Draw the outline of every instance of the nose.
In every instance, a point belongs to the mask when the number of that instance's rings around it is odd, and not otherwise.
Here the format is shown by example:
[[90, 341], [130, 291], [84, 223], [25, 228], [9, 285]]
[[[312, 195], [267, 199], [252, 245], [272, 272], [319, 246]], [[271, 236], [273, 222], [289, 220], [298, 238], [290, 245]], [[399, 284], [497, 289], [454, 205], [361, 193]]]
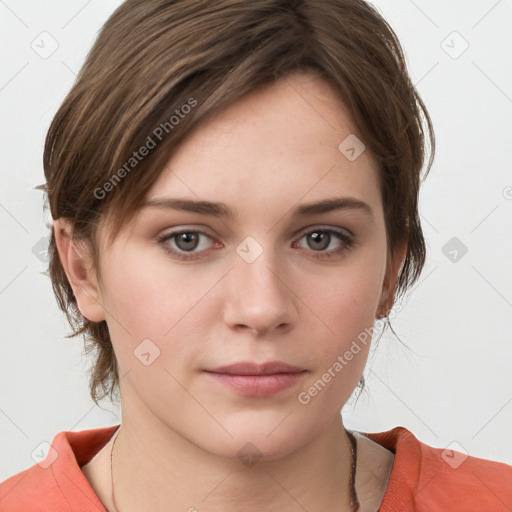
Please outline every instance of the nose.
[[282, 261], [278, 262], [271, 250], [263, 250], [262, 254], [254, 261], [248, 262], [234, 253], [234, 266], [227, 276], [224, 321], [230, 328], [240, 331], [251, 330], [259, 334], [268, 333], [278, 330], [282, 332], [288, 331], [297, 320], [296, 298], [291, 287], [289, 271], [285, 271], [286, 265]]

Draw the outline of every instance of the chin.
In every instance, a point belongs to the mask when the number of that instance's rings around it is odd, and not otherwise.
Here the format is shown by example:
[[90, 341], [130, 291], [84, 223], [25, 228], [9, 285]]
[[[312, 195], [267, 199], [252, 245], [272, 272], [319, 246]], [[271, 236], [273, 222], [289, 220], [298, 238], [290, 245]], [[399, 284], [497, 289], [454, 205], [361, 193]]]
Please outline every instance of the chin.
[[293, 421], [286, 414], [273, 414], [263, 418], [261, 413], [258, 415], [252, 414], [241, 424], [239, 419], [237, 424], [228, 426], [228, 422], [219, 422], [226, 426], [232, 437], [225, 433], [205, 433], [203, 439], [209, 439], [208, 446], [202, 446], [209, 452], [216, 455], [229, 458], [236, 458], [249, 467], [256, 460], [274, 460], [288, 455], [299, 449], [317, 436], [321, 430], [322, 425], [308, 427], [303, 421]]

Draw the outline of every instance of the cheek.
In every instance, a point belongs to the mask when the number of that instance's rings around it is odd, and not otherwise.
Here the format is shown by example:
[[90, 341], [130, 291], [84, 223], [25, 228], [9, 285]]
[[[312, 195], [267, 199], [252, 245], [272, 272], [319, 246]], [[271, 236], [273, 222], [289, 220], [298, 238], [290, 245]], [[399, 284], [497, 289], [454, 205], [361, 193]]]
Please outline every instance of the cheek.
[[340, 279], [346, 286], [335, 293], [330, 294], [325, 301], [321, 316], [323, 327], [311, 338], [311, 345], [314, 349], [308, 351], [311, 375], [298, 391], [296, 402], [309, 411], [309, 415], [327, 419], [337, 416], [358, 384], [365, 367], [372, 339], [375, 308], [379, 288], [375, 285], [375, 281], [368, 277], [357, 279]]
[[[348, 264], [331, 273], [328, 279], [304, 279], [302, 290], [304, 301], [315, 314], [308, 332], [312, 334], [308, 343], [315, 349], [309, 351], [308, 356], [313, 371], [311, 377], [303, 388], [307, 395], [305, 399], [322, 394], [322, 398], [315, 399], [316, 405], [332, 408], [333, 413], [346, 401], [356, 386], [364, 369], [371, 344], [375, 314], [380, 298], [385, 266], [383, 251], [374, 250], [361, 253], [359, 258], [350, 265]], [[304, 340], [307, 347], [308, 342]]]
[[199, 271], [190, 272], [191, 267], [186, 268], [179, 265], [162, 264], [161, 258], [156, 258], [150, 262], [142, 252], [131, 250], [130, 257], [123, 258], [121, 263], [109, 266], [104, 273], [105, 289], [102, 296], [107, 314], [109, 328], [116, 350], [132, 350], [145, 339], [152, 339], [158, 347], [163, 348], [167, 341], [185, 324], [190, 328], [190, 320], [194, 318], [194, 310], [216, 281], [215, 276]]
[[318, 315], [319, 322], [324, 326], [325, 339], [337, 339], [336, 345], [340, 348], [367, 327], [374, 324], [376, 310], [380, 301], [385, 267], [385, 258], [369, 253], [365, 257], [361, 257], [356, 264], [344, 266], [335, 272], [331, 272], [328, 278], [320, 280], [316, 279], [307, 279], [303, 280], [302, 294], [305, 304], [312, 304], [312, 310]]

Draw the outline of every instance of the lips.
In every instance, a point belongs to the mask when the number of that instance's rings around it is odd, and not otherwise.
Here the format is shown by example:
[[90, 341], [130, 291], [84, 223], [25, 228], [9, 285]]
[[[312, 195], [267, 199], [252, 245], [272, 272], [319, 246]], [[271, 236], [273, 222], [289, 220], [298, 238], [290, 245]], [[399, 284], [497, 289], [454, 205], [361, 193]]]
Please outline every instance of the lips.
[[272, 361], [262, 364], [258, 364], [251, 362], [241, 362], [216, 368], [211, 370], [205, 370], [214, 373], [240, 375], [264, 375], [286, 373], [299, 373], [306, 370], [299, 367], [290, 365], [284, 362], [278, 361]]
[[229, 365], [219, 367], [209, 370], [205, 370], [205, 374], [212, 380], [225, 386], [240, 395], [254, 397], [270, 397], [295, 385], [308, 373], [305, 369], [279, 361], [273, 361], [262, 364], [258, 364], [251, 362], [241, 362]]

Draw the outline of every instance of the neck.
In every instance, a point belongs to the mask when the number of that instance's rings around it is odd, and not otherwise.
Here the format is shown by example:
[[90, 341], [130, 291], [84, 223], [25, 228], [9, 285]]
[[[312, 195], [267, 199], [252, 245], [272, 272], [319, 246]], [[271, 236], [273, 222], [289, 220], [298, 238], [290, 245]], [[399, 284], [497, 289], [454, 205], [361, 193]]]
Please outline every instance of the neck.
[[206, 451], [190, 442], [168, 427], [138, 416], [136, 422], [123, 416], [122, 426], [116, 434], [112, 463], [116, 507], [113, 512], [128, 512], [141, 510], [164, 511], [192, 511], [206, 508], [228, 512], [244, 510], [284, 511], [301, 509], [310, 510], [342, 510], [351, 511], [350, 479], [352, 466], [352, 454], [350, 441], [342, 424], [341, 416], [334, 419], [312, 442], [285, 456], [271, 460], [260, 459], [255, 462], [242, 464], [239, 458], [221, 457]]

